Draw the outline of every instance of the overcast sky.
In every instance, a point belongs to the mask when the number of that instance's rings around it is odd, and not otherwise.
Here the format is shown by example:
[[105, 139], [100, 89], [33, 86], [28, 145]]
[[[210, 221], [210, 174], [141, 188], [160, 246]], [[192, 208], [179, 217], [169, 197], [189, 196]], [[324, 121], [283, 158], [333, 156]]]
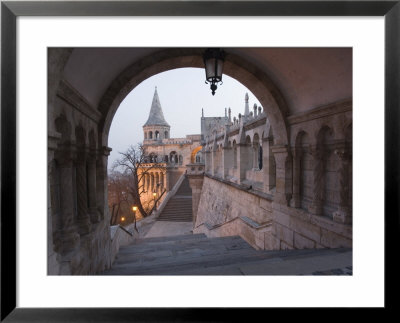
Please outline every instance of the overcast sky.
[[110, 129], [108, 145], [112, 150], [109, 159], [109, 166], [112, 166], [113, 162], [121, 156], [117, 153], [125, 150], [130, 146], [143, 141], [143, 126], [148, 117], [156, 85], [164, 117], [171, 127], [170, 138], [182, 138], [189, 134], [200, 134], [200, 126], [201, 111], [203, 107], [205, 117], [213, 117], [224, 116], [225, 108], [232, 108], [232, 118], [244, 112], [245, 103], [244, 98], [247, 91], [249, 95], [250, 112], [255, 103], [260, 104], [253, 94], [239, 82], [223, 74], [223, 84], [219, 85], [215, 95], [211, 94], [210, 85], [205, 84], [205, 70], [198, 68], [181, 68], [158, 74], [147, 79], [133, 89], [121, 104], [115, 115]]

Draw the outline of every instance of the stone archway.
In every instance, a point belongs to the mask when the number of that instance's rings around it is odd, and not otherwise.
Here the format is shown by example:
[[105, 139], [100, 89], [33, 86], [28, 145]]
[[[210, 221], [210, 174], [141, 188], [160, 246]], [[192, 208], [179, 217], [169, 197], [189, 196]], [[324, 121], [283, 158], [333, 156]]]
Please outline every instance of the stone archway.
[[196, 161], [196, 154], [200, 151], [201, 151], [203, 147], [201, 146], [200, 146], [196, 147], [196, 148], [192, 150], [191, 155], [191, 163], [195, 163]]
[[[107, 146], [110, 127], [114, 116], [120, 104], [129, 93], [139, 84], [146, 79], [152, 76], [172, 69], [192, 67], [195, 68], [204, 68], [202, 56], [203, 49], [196, 48], [192, 49], [168, 49], [162, 50], [133, 64], [126, 69], [113, 81], [99, 103], [99, 109], [102, 114], [102, 117], [99, 123], [99, 140], [102, 146]], [[287, 114], [287, 108], [284, 100], [279, 90], [265, 73], [260, 71], [256, 66], [242, 58], [228, 51], [226, 57], [224, 68], [224, 74], [234, 78], [247, 87], [251, 89], [254, 94], [263, 106], [268, 116], [274, 136], [274, 144], [280, 146], [286, 146], [288, 143], [288, 133], [285, 118]]]

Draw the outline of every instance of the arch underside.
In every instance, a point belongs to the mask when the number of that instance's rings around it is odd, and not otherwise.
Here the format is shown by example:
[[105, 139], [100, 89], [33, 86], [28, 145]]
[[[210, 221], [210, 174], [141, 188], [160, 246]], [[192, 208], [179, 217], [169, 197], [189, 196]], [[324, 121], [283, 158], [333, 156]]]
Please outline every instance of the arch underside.
[[[291, 113], [287, 103], [293, 101], [289, 91], [279, 88], [276, 75], [268, 74], [257, 59], [251, 60], [251, 54], [228, 49], [223, 73], [234, 78], [251, 90], [264, 108], [263, 112], [234, 124], [228, 134], [214, 133], [214, 137], [206, 140], [205, 144], [189, 151], [190, 161], [195, 163], [195, 155], [201, 151], [205, 162], [205, 178], [207, 190], [197, 189], [196, 201], [205, 201], [198, 216], [198, 221], [205, 221], [210, 214], [229, 220], [243, 214], [260, 227], [272, 225], [271, 231], [261, 235], [254, 227], [250, 239], [256, 248], [279, 249], [351, 246], [352, 198], [352, 103], [351, 96], [344, 98], [340, 95], [326, 105], [314, 106], [298, 113]], [[144, 55], [120, 71], [104, 89], [96, 107], [90, 104], [88, 99], [63, 78], [61, 65], [68, 61], [69, 49], [55, 69], [49, 73], [59, 90], [49, 89], [49, 188], [52, 198], [49, 214], [54, 228], [50, 244], [63, 262], [71, 264], [68, 270], [59, 265], [57, 273], [92, 273], [103, 270], [111, 261], [110, 254], [99, 256], [105, 250], [111, 249], [107, 203], [108, 190], [107, 185], [108, 135], [113, 118], [122, 101], [132, 89], [151, 76], [171, 69], [188, 67], [203, 68], [202, 48], [187, 49], [161, 49]], [[146, 187], [159, 182], [162, 187], [170, 185], [170, 177], [156, 173], [145, 179]], [[160, 157], [181, 164], [184, 157], [177, 153], [170, 152]], [[222, 199], [229, 204], [236, 205], [233, 209], [220, 209], [218, 205]], [[92, 236], [92, 245], [86, 250], [79, 243]], [[221, 198], [214, 193], [216, 185], [228, 193]], [[254, 202], [250, 205], [240, 203], [239, 195]], [[204, 194], [208, 194], [215, 199], [211, 205]], [[147, 131], [147, 138], [157, 136], [153, 128], [151, 135]], [[90, 264], [84, 262], [85, 258], [94, 258]], [[164, 130], [157, 135], [169, 137]], [[225, 232], [242, 234], [231, 229]], [[54, 57], [49, 62], [57, 61]]]

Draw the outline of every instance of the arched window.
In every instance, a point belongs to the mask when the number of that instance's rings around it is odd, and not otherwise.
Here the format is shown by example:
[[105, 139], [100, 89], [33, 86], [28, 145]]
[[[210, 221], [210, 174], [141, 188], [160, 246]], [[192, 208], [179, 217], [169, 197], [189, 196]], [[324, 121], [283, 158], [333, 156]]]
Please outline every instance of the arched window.
[[169, 155], [170, 163], [178, 163], [178, 156], [176, 152], [177, 151], [174, 151], [170, 152], [170, 157]]
[[156, 131], [155, 134], [155, 139], [158, 140], [159, 138], [159, 131]]
[[170, 138], [167, 136], [169, 135], [167, 130], [166, 132], [165, 130], [164, 135], [166, 139]]
[[149, 134], [149, 139], [152, 139], [153, 135], [152, 131], [150, 131]]
[[263, 167], [263, 150], [261, 145], [259, 148], [258, 164], [259, 169], [261, 170]]
[[258, 134], [255, 134], [253, 138], [253, 168], [256, 169], [261, 170], [262, 168], [262, 147], [260, 146], [260, 142]]

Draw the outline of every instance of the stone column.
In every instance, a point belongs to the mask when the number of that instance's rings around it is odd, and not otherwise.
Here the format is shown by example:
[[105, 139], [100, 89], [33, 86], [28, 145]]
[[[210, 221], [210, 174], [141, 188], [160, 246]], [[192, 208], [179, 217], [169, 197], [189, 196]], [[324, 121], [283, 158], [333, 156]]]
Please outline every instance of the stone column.
[[263, 152], [263, 172], [264, 188], [264, 192], [268, 192], [273, 188], [275, 187], [275, 180], [276, 176], [274, 167], [273, 155], [271, 152], [272, 138], [268, 137], [269, 138], [263, 138], [262, 144]]
[[87, 189], [88, 187], [86, 169], [86, 152], [82, 150], [78, 152], [78, 157], [76, 161], [76, 178], [77, 200], [77, 209], [78, 217], [77, 222], [78, 228], [78, 232], [82, 235], [88, 234], [90, 231], [90, 217], [88, 211], [88, 193]]
[[290, 204], [290, 206], [297, 208], [301, 207], [300, 191], [300, 187], [301, 165], [301, 150], [299, 149], [294, 149], [292, 150], [293, 166], [293, 193], [292, 198]]
[[248, 148], [246, 144], [237, 144], [237, 152], [238, 158], [237, 162], [238, 174], [239, 183], [242, 183], [246, 178], [246, 173], [248, 162], [248, 158], [250, 158], [248, 151]]
[[189, 180], [189, 184], [192, 190], [192, 205], [193, 223], [193, 227], [195, 226], [196, 222], [198, 209], [201, 193], [204, 177], [204, 164], [200, 164], [196, 163], [198, 164], [188, 164], [187, 167], [187, 176]]
[[313, 190], [312, 188], [313, 195], [313, 199], [311, 204], [309, 208], [310, 213], [321, 216], [323, 213], [323, 195], [324, 187], [323, 182], [324, 178], [324, 172], [323, 151], [318, 147], [312, 147], [310, 151], [313, 158]]
[[352, 221], [352, 215], [351, 210], [349, 204], [349, 172], [351, 161], [351, 156], [349, 152], [344, 148], [340, 148], [335, 150], [335, 154], [339, 156], [340, 161], [339, 166], [339, 184], [340, 182], [339, 191], [339, 206], [338, 210], [333, 213], [333, 221], [341, 223], [350, 224]]
[[170, 187], [171, 178], [170, 177], [170, 171], [168, 165], [166, 168], [165, 178], [165, 182], [166, 192], [167, 193], [169, 192], [171, 188]]
[[88, 183], [88, 204], [91, 223], [98, 223], [100, 220], [100, 214], [97, 208], [97, 204], [96, 189], [97, 185], [96, 180], [96, 159], [95, 155], [92, 155], [88, 160], [87, 167], [88, 177], [87, 175]]
[[211, 156], [211, 166], [212, 164], [211, 170], [211, 174], [214, 176], [218, 175], [216, 173], [217, 162], [216, 157], [217, 151], [215, 147], [212, 149]]
[[108, 157], [111, 151], [111, 148], [103, 146], [99, 157], [96, 162], [96, 175], [97, 195], [96, 193], [97, 201], [97, 207], [100, 213], [101, 220], [105, 219], [109, 222], [108, 206], [107, 195], [108, 197], [107, 169]]
[[290, 191], [287, 186], [288, 181], [289, 173], [286, 166], [286, 163], [289, 153], [287, 146], [274, 146], [272, 149], [275, 158], [276, 164], [276, 189], [274, 201], [280, 204], [288, 205], [287, 195], [291, 192]]
[[211, 158], [211, 152], [208, 150], [204, 150], [204, 152], [205, 168], [206, 173], [211, 174], [212, 163]]
[[61, 213], [60, 238], [60, 252], [63, 254], [69, 254], [78, 247], [80, 241], [80, 237], [76, 230], [76, 222], [74, 207], [74, 199], [75, 189], [73, 185], [73, 161], [71, 153], [65, 153], [61, 159], [58, 158], [60, 170], [60, 209]]
[[223, 178], [226, 178], [228, 176], [231, 165], [232, 155], [231, 157], [232, 148], [228, 147], [224, 147], [222, 151], [222, 156], [223, 174], [222, 172]]

